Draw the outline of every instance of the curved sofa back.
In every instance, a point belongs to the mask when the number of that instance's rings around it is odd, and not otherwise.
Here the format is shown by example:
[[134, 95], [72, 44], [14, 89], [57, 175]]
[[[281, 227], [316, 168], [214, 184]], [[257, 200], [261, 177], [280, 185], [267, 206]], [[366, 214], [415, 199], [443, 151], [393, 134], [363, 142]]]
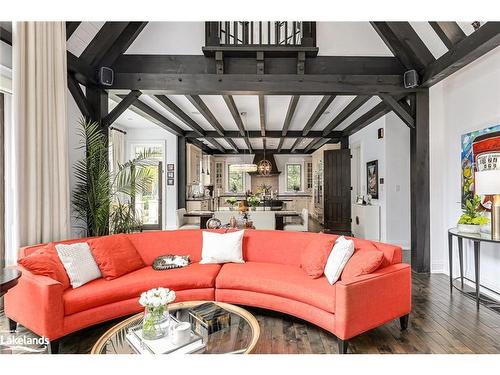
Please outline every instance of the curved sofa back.
[[[248, 261], [275, 263], [300, 266], [300, 257], [301, 251], [307, 247], [311, 240], [319, 236], [335, 238], [339, 236], [319, 233], [303, 232], [292, 232], [268, 230], [246, 230], [243, 241], [243, 258]], [[173, 230], [171, 231], [158, 231], [128, 234], [129, 238], [147, 265], [151, 265], [154, 259], [159, 256], [168, 254], [183, 255], [189, 255], [192, 261], [197, 262], [201, 260], [202, 238], [202, 230]], [[364, 250], [377, 249], [384, 253], [384, 260], [381, 268], [393, 264], [402, 263], [402, 252], [399, 246], [365, 240], [352, 237], [356, 249]], [[20, 256], [28, 255], [44, 245], [36, 245], [27, 247], [21, 249]], [[72, 243], [85, 241], [85, 239], [73, 239], [56, 243]], [[223, 232], [223, 230], [216, 230], [216, 232]]]

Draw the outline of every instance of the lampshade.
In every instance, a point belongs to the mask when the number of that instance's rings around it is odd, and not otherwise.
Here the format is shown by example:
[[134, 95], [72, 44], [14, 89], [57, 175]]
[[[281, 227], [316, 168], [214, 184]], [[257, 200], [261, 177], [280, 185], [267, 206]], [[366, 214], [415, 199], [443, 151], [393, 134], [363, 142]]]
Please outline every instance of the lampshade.
[[500, 194], [500, 170], [483, 170], [485, 171], [475, 172], [475, 193], [479, 195], [493, 195]]

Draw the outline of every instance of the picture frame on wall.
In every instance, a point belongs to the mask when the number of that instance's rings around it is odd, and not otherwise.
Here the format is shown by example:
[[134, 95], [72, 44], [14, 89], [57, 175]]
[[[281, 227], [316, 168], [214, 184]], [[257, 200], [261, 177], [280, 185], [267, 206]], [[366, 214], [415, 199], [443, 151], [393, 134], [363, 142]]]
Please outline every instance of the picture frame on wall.
[[167, 172], [167, 178], [174, 178], [174, 172]]
[[174, 164], [167, 164], [167, 171], [174, 171], [175, 169], [175, 168]]
[[174, 179], [168, 178], [167, 181], [167, 185], [169, 186], [173, 186], [174, 184]]
[[367, 185], [367, 194], [371, 196], [372, 199], [378, 199], [379, 195], [379, 185], [378, 180], [379, 182], [378, 173], [378, 160], [374, 160], [366, 163], [366, 167]]

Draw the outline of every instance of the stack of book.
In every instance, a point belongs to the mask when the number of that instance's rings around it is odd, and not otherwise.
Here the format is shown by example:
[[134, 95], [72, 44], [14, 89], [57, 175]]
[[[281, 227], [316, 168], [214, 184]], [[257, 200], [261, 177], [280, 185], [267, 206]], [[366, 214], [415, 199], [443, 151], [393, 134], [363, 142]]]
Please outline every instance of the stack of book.
[[[187, 354], [200, 352], [207, 345], [205, 345], [201, 336], [191, 330], [190, 340], [180, 346], [173, 343], [171, 334], [155, 340], [147, 340], [142, 337], [142, 321], [138, 324], [128, 329], [128, 331], [125, 336], [127, 341], [133, 350], [138, 354]], [[175, 317], [171, 316], [172, 324], [176, 324], [178, 322]]]
[[189, 310], [189, 317], [191, 325], [194, 331], [204, 337], [218, 331], [228, 327], [231, 325], [231, 317], [229, 312], [212, 302], [208, 302], [195, 307], [194, 307]]

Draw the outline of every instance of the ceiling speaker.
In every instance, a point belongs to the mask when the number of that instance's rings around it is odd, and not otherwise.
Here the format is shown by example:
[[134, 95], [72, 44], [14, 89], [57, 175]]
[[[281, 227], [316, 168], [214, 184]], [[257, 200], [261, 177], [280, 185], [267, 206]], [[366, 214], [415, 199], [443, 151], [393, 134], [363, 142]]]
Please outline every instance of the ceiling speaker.
[[404, 73], [404, 87], [407, 88], [414, 88], [418, 86], [418, 73], [414, 70], [409, 70]]
[[112, 86], [114, 81], [114, 72], [111, 68], [107, 67], [100, 67], [98, 74], [98, 79], [100, 84], [104, 86]]

